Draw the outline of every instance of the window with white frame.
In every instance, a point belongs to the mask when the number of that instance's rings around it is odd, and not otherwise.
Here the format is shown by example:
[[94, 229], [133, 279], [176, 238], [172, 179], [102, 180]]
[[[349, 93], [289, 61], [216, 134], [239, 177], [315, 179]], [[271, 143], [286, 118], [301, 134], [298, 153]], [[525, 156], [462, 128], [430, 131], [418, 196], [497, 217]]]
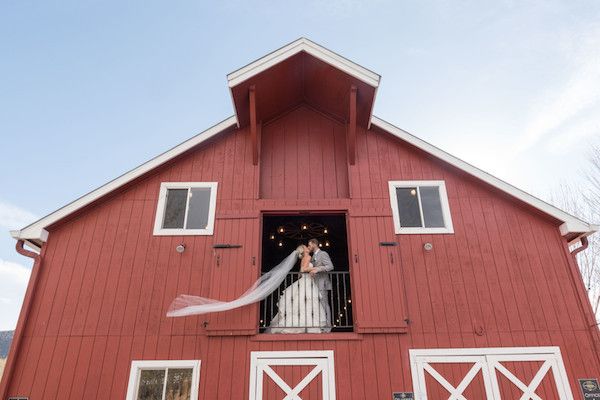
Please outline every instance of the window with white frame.
[[200, 360], [146, 360], [144, 361], [132, 361], [128, 388], [126, 400], [165, 400], [169, 399], [188, 400], [198, 400]]
[[453, 233], [453, 229], [446, 190], [444, 181], [389, 181], [390, 198], [396, 234], [443, 233]]
[[213, 235], [216, 200], [217, 182], [163, 182], [161, 184], [154, 228], [154, 235]]

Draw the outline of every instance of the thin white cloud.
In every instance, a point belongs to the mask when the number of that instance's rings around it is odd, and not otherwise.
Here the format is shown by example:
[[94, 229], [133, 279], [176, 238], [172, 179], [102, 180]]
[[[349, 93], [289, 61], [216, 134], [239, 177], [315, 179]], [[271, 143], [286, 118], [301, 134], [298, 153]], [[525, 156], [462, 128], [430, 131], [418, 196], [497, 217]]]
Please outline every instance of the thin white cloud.
[[24, 266], [15, 262], [7, 261], [0, 259], [0, 280], [3, 280], [7, 279], [14, 283], [25, 285], [27, 284], [30, 274], [30, 270]]
[[554, 151], [567, 143], [575, 143], [573, 137], [581, 138], [599, 133], [597, 128], [600, 124], [600, 113], [596, 110], [600, 109], [600, 26], [592, 27], [583, 24], [576, 31], [563, 34], [563, 40], [557, 45], [561, 47], [565, 62], [570, 72], [563, 85], [555, 85], [536, 101], [533, 107], [533, 115], [526, 126], [523, 137], [517, 144], [516, 149], [520, 152], [524, 151], [546, 139]]
[[0, 228], [5, 229], [16, 229], [21, 228], [33, 222], [38, 219], [36, 215], [28, 211], [14, 205], [1, 201], [0, 202]]
[[2, 295], [0, 298], [0, 330], [11, 330], [15, 328], [31, 271], [29, 268], [18, 263], [7, 261], [0, 259], [0, 292]]

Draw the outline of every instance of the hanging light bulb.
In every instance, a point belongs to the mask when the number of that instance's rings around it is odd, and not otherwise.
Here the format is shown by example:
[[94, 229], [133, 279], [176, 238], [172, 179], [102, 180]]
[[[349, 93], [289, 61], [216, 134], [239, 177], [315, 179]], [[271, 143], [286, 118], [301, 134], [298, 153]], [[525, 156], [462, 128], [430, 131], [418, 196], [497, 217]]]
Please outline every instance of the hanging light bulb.
[[319, 243], [319, 247], [321, 248], [322, 247], [322, 243]]
[[328, 229], [326, 226], [323, 231], [324, 234], [327, 234], [328, 233]]
[[330, 246], [330, 242], [328, 241], [326, 241], [325, 244], [326, 247], [329, 247]]
[[275, 235], [271, 233], [270, 235], [270, 239], [273, 240], [275, 239]]
[[302, 224], [301, 227], [302, 230], [307, 230], [308, 228], [309, 227], [305, 224]]
[[284, 233], [285, 230], [283, 226], [281, 226], [278, 228], [278, 232], [280, 233]]
[[283, 242], [281, 241], [279, 241], [278, 244], [279, 247], [283, 247]]

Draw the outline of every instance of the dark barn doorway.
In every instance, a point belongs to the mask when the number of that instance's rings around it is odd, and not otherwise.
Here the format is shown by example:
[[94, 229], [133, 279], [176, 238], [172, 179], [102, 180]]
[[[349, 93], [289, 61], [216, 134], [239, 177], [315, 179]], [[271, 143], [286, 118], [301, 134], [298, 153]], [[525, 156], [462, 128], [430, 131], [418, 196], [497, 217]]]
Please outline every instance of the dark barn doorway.
[[[319, 239], [321, 249], [327, 251], [331, 258], [335, 269], [330, 274], [333, 287], [329, 294], [329, 303], [331, 311], [332, 332], [352, 332], [352, 303], [349, 272], [348, 245], [346, 222], [346, 215], [342, 213], [332, 214], [311, 213], [307, 214], [282, 215], [268, 214], [263, 214], [262, 245], [262, 259], [261, 272], [265, 273], [278, 264], [301, 244], [307, 244], [309, 239], [314, 238]], [[299, 268], [299, 260], [280, 288], [267, 298], [261, 302], [259, 330], [263, 333], [268, 328], [272, 318], [277, 312], [277, 302], [284, 289], [300, 277]]]

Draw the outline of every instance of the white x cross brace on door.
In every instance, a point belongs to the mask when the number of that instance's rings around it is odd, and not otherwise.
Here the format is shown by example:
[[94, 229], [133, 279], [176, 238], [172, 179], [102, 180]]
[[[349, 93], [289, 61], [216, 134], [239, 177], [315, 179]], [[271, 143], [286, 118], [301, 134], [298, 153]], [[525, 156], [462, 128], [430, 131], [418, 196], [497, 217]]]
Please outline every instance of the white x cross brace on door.
[[[323, 400], [335, 400], [335, 380], [333, 358], [333, 351], [274, 351], [270, 352], [251, 352], [250, 386], [249, 395], [250, 400], [263, 400], [263, 380], [266, 374], [285, 394], [284, 400], [302, 400], [300, 394], [320, 373], [322, 384], [322, 396]], [[271, 366], [277, 365], [294, 366], [314, 366], [306, 376], [293, 388], [281, 378]]]
[[[553, 375], [555, 387], [561, 400], [573, 400], [572, 394], [560, 352], [559, 347], [527, 347], [523, 348], [484, 348], [462, 349], [430, 349], [410, 350], [411, 367], [415, 394], [415, 399], [428, 400], [425, 376], [426, 372], [445, 389], [449, 394], [448, 400], [467, 400], [463, 392], [481, 371], [484, 389], [488, 400], [501, 400], [500, 387], [498, 381], [498, 376], [503, 375], [523, 393], [519, 400], [543, 400], [535, 391], [551, 369]], [[473, 365], [456, 388], [430, 364], [455, 364], [466, 363]], [[529, 384], [524, 383], [505, 367], [501, 362], [529, 362], [531, 361], [541, 361], [542, 363]]]

